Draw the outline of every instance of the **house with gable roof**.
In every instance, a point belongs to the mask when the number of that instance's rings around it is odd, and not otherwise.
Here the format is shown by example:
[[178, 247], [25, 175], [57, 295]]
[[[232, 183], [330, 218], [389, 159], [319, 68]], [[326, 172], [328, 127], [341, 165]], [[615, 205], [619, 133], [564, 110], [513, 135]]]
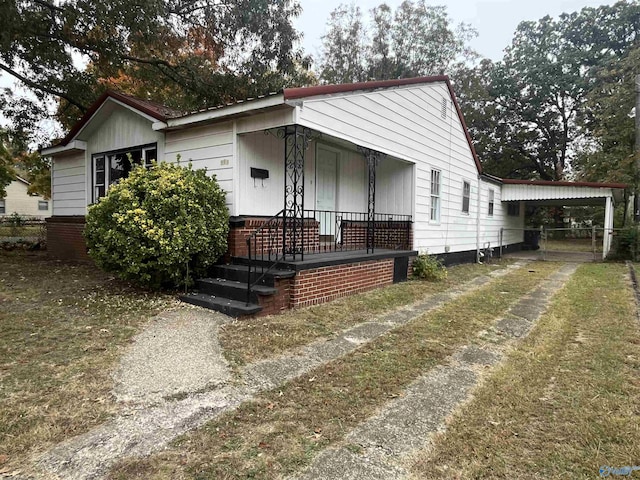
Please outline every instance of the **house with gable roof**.
[[80, 259], [87, 255], [81, 234], [87, 207], [106, 194], [110, 185], [127, 175], [134, 163], [149, 164], [152, 159], [174, 163], [179, 157], [215, 176], [224, 191], [231, 218], [227, 263], [216, 266], [210, 278], [199, 280], [199, 290], [183, 299], [233, 315], [274, 313], [288, 308], [311, 305], [406, 279], [411, 260], [420, 252], [436, 253], [450, 263], [476, 260], [483, 249], [500, 246], [509, 252], [523, 243], [524, 205], [580, 202], [605, 205], [607, 227], [612, 228], [614, 199], [620, 200], [625, 185], [534, 182], [502, 179], [484, 174], [448, 77], [436, 76], [393, 80], [285, 89], [265, 96], [193, 112], [178, 112], [161, 105], [113, 92], [104, 93], [62, 141], [41, 151], [53, 159], [52, 182], [53, 215], [48, 221], [48, 247], [54, 256]]

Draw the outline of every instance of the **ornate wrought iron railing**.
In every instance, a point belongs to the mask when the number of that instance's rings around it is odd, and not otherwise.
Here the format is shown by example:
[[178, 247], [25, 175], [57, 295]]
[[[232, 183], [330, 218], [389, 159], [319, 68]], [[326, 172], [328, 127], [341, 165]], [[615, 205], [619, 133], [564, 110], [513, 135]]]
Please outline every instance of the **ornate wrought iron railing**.
[[275, 215], [267, 220], [246, 239], [248, 258], [247, 293], [247, 303], [250, 303], [251, 291], [252, 287], [260, 283], [268, 272], [273, 269], [283, 260], [285, 253], [284, 249], [285, 245], [284, 218], [285, 210], [283, 209]]
[[323, 253], [360, 250], [365, 250], [369, 253], [373, 253], [375, 249], [384, 249], [407, 250], [411, 245], [411, 235], [412, 215], [376, 213], [371, 220], [370, 215], [366, 212], [333, 211], [325, 210], [304, 210], [305, 218], [316, 220], [317, 236], [315, 241], [307, 241], [305, 245], [305, 253]]

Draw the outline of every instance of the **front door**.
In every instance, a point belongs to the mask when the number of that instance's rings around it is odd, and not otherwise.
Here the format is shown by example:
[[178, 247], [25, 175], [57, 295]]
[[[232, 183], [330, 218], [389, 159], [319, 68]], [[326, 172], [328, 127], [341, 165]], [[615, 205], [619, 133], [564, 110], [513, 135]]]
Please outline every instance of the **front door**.
[[318, 146], [317, 150], [316, 167], [316, 218], [319, 222], [320, 236], [334, 236], [336, 232], [335, 217], [337, 190], [337, 170], [339, 155], [338, 151], [322, 146]]

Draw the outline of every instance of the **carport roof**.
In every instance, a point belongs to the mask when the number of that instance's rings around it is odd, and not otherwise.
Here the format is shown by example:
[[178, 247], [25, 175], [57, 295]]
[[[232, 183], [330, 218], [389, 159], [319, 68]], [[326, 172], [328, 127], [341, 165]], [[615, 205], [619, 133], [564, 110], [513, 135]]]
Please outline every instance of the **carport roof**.
[[557, 181], [501, 179], [503, 183], [501, 201], [525, 201], [538, 203], [563, 205], [574, 204], [594, 204], [608, 197], [612, 197], [617, 201], [621, 201], [625, 190], [629, 185], [618, 183], [583, 182]]

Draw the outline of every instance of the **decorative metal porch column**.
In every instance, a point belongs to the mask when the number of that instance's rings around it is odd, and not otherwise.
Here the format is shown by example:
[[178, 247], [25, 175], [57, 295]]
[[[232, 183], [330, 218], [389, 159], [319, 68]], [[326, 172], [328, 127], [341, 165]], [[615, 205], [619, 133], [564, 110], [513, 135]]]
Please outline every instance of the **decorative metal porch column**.
[[302, 261], [304, 257], [304, 163], [305, 153], [309, 144], [311, 131], [307, 128], [297, 125], [284, 126], [283, 132], [285, 145], [284, 159], [285, 164], [284, 199], [283, 230], [282, 242], [284, 255], [292, 255], [295, 262], [298, 253]]
[[375, 200], [376, 178], [376, 168], [384, 154], [375, 150], [363, 147], [358, 147], [358, 149], [363, 155], [367, 164], [368, 174], [368, 201], [367, 224], [366, 245], [367, 253], [373, 253], [375, 244]]

